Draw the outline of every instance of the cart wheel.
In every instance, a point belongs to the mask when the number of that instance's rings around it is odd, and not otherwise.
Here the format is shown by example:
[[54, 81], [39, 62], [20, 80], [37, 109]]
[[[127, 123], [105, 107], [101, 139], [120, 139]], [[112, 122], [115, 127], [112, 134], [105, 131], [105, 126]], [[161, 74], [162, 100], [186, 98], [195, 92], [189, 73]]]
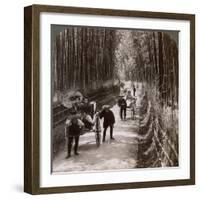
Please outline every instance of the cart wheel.
[[96, 133], [95, 135], [96, 143], [97, 147], [99, 147], [101, 143], [101, 134], [100, 133]]
[[69, 138], [68, 131], [69, 133], [68, 128], [66, 125], [65, 130], [65, 147], [68, 152], [68, 142]]

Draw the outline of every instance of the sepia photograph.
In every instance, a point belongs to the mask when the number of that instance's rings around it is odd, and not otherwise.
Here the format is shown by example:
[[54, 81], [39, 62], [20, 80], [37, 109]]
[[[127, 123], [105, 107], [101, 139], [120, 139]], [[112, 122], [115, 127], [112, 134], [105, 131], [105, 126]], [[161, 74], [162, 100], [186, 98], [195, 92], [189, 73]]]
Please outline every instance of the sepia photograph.
[[60, 174], [74, 172], [96, 172], [120, 170], [130, 170], [140, 168], [162, 168], [179, 167], [179, 61], [179, 31], [153, 30], [82, 26], [56, 25], [51, 24], [51, 169], [53, 174]]
[[24, 23], [24, 75], [25, 79], [24, 90], [24, 187], [26, 192], [32, 194], [41, 194], [60, 193], [157, 187], [166, 186], [191, 185], [195, 184], [195, 14], [144, 11], [91, 8], [44, 5], [33, 5], [25, 8]]

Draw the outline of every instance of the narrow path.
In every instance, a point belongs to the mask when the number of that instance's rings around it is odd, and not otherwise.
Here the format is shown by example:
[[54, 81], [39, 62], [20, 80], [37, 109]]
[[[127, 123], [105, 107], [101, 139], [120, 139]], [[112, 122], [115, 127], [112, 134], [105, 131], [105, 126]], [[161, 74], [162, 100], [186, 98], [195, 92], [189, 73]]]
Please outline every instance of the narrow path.
[[[115, 140], [110, 140], [109, 128], [107, 131], [106, 142], [101, 144], [101, 147], [97, 148], [95, 140], [95, 136], [93, 132], [87, 133], [80, 137], [79, 147], [79, 151], [80, 155], [75, 157], [72, 153], [72, 157], [69, 159], [65, 159], [67, 152], [67, 148], [56, 156], [53, 162], [53, 173], [58, 174], [60, 173], [74, 171], [72, 172], [88, 171], [107, 170], [128, 169], [132, 169], [136, 167], [137, 161], [137, 153], [138, 151], [137, 136], [138, 127], [139, 123], [137, 114], [134, 121], [133, 118], [132, 120], [130, 111], [127, 111], [127, 117], [126, 121], [122, 121], [119, 116], [119, 107], [115, 104], [111, 109], [115, 115], [116, 121], [114, 128], [114, 136]], [[140, 91], [138, 91], [138, 97], [139, 95]]]

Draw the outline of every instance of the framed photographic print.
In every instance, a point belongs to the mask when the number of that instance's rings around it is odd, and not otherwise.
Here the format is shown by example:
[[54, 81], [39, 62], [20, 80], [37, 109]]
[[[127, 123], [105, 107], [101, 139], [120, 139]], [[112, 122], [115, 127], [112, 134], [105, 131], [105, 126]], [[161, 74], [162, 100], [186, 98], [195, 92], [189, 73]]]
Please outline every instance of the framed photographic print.
[[40, 5], [34, 5], [24, 8], [24, 70], [25, 80], [24, 89], [25, 93], [24, 106], [25, 113], [24, 142], [24, 191], [33, 194], [89, 191], [182, 185], [190, 185], [195, 183], [195, 16], [190, 14], [151, 12], [71, 7]]

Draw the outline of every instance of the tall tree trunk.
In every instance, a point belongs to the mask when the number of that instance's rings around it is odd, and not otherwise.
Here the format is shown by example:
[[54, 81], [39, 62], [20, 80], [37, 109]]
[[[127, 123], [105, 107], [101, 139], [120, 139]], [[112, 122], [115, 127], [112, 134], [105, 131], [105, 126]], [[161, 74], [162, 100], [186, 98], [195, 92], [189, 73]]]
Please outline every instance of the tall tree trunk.
[[163, 77], [164, 73], [163, 66], [163, 43], [162, 36], [162, 32], [158, 32], [158, 38], [159, 54], [159, 89], [161, 97], [162, 99], [163, 97]]

